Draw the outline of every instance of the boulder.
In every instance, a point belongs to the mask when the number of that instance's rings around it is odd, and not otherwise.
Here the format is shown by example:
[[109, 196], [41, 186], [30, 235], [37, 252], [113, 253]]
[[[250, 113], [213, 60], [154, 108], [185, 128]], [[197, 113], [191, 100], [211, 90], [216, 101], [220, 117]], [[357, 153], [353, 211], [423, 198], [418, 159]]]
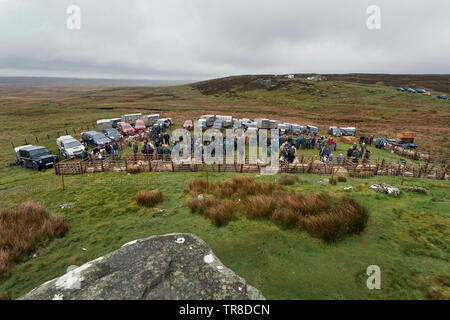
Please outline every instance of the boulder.
[[369, 188], [379, 192], [389, 194], [387, 195], [398, 197], [401, 193], [401, 191], [397, 188], [389, 185], [385, 183], [380, 183], [382, 184], [374, 184], [369, 187]]
[[410, 187], [406, 188], [406, 191], [420, 193], [426, 194], [427, 192], [427, 190], [426, 189], [421, 187], [413, 186], [414, 187]]
[[166, 234], [133, 241], [125, 244], [119, 249], [76, 268], [71, 267], [66, 274], [58, 278], [48, 281], [20, 298], [20, 300], [112, 300], [193, 299], [197, 300], [242, 299], [264, 299], [263, 295], [256, 289], [247, 284], [245, 280], [223, 265], [204, 241], [192, 234]]

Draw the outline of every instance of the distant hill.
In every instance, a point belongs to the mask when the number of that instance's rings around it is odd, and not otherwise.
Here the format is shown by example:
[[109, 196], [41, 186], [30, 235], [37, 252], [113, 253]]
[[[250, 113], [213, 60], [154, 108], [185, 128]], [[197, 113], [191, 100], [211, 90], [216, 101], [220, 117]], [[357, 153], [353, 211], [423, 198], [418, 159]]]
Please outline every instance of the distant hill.
[[119, 79], [97, 79], [75, 78], [42, 77], [0, 77], [0, 87], [19, 87], [42, 86], [59, 86], [63, 87], [74, 86], [87, 87], [91, 86], [100, 87], [118, 87], [153, 86], [168, 86], [192, 83], [192, 80], [141, 80]]

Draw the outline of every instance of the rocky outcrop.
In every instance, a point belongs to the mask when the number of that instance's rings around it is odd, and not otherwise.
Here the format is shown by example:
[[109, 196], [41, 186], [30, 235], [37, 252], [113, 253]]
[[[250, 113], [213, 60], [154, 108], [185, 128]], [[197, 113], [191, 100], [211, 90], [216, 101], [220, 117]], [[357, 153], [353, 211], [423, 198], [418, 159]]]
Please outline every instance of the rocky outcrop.
[[413, 186], [414, 187], [410, 187], [406, 188], [406, 191], [411, 192], [427, 194], [427, 190], [426, 189], [421, 187]]
[[369, 188], [379, 192], [387, 194], [391, 196], [398, 197], [401, 193], [401, 191], [397, 188], [385, 183], [380, 183], [382, 184], [374, 184], [369, 187]]
[[263, 295], [256, 289], [247, 284], [245, 280], [223, 265], [204, 241], [192, 234], [167, 234], [133, 241], [125, 244], [117, 250], [87, 263], [79, 267], [71, 267], [66, 274], [43, 284], [20, 298], [24, 300], [42, 300], [57, 299], [78, 300], [105, 299], [118, 300], [163, 299], [264, 299]]

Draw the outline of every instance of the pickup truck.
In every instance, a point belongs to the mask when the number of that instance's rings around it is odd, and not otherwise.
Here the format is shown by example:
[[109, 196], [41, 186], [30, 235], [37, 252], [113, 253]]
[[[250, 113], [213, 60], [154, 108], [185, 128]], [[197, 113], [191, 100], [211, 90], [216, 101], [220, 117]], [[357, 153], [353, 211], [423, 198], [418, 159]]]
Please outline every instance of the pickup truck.
[[24, 168], [33, 168], [33, 170], [38, 171], [44, 168], [52, 167], [54, 163], [58, 162], [58, 158], [56, 155], [52, 155], [50, 151], [46, 148], [41, 146], [35, 146], [32, 145], [28, 146], [19, 147], [16, 156], [16, 163], [20, 164]]
[[59, 151], [59, 153], [67, 159], [71, 159], [77, 157], [81, 157], [83, 151], [85, 147], [77, 140], [71, 136], [69, 135], [65, 135], [67, 136], [62, 136], [56, 139], [56, 143], [58, 147]]

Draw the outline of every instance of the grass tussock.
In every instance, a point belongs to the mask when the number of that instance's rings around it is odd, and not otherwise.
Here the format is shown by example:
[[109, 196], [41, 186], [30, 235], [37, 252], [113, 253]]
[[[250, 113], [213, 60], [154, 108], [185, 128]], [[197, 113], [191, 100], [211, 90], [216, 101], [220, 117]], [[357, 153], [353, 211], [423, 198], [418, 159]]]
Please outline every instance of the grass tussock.
[[142, 167], [137, 164], [128, 164], [127, 168], [127, 172], [131, 174], [136, 174], [142, 172]]
[[193, 212], [197, 212], [203, 215], [211, 220], [215, 225], [219, 227], [225, 225], [236, 217], [235, 213], [237, 204], [235, 201], [227, 199], [217, 199], [213, 197], [208, 197], [201, 200], [197, 198], [192, 198], [188, 200], [188, 205], [192, 213]]
[[192, 198], [188, 200], [188, 205], [191, 211], [200, 213], [211, 220], [215, 225], [220, 226], [224, 225], [236, 218], [239, 212], [249, 219], [267, 219], [283, 228], [297, 228], [323, 240], [327, 242], [337, 241], [347, 234], [360, 233], [366, 227], [368, 219], [368, 212], [355, 200], [348, 197], [339, 197], [325, 192], [302, 194], [284, 189], [276, 184], [260, 183], [253, 179], [245, 177], [235, 177], [230, 180], [209, 186], [209, 193], [206, 192], [206, 183], [195, 180], [189, 183], [186, 188], [187, 192], [204, 193], [208, 195], [203, 198]]
[[155, 189], [157, 190], [143, 190], [138, 192], [135, 197], [136, 202], [140, 205], [147, 207], [152, 207], [159, 203], [163, 201], [164, 195], [159, 189]]
[[278, 184], [283, 185], [292, 185], [299, 182], [299, 181], [298, 177], [294, 176], [295, 175], [282, 174], [280, 178], [277, 180]]
[[344, 176], [338, 176], [337, 178], [338, 182], [347, 182], [347, 178]]
[[374, 177], [374, 173], [371, 171], [350, 171], [349, 174], [350, 177], [359, 178], [369, 178]]
[[63, 218], [57, 215], [48, 215], [42, 205], [31, 202], [26, 202], [19, 210], [5, 210], [0, 213], [0, 276], [11, 272], [14, 264], [22, 257], [31, 254], [36, 248], [40, 242], [58, 237], [64, 236], [68, 229], [68, 225]]

